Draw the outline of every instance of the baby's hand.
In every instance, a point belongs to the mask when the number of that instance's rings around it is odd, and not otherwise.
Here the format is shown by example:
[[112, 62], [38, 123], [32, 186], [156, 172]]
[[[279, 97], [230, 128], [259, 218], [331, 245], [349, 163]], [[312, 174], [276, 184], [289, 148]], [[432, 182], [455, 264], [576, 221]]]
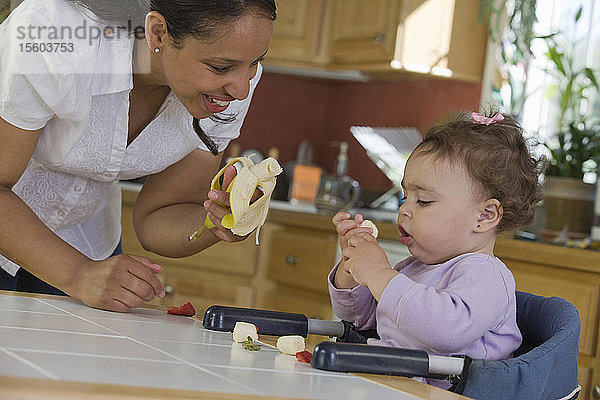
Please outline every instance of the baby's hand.
[[372, 277], [381, 271], [391, 271], [391, 266], [384, 251], [379, 245], [376, 239], [369, 232], [364, 232], [352, 231], [347, 240], [348, 245], [342, 252], [345, 259], [345, 268], [357, 283], [363, 286], [367, 286]]
[[[347, 241], [349, 232], [356, 230], [359, 226], [363, 219], [362, 215], [357, 214], [353, 220], [348, 212], [338, 212], [332, 219], [337, 231], [339, 243], [342, 252], [348, 245]], [[338, 266], [334, 279], [334, 287], [341, 289], [352, 288], [359, 285], [358, 284], [349, 273], [345, 264], [345, 257], [342, 257]]]
[[337, 231], [340, 248], [343, 251], [348, 245], [348, 238], [352, 235], [357, 233], [361, 231], [368, 232], [370, 231], [366, 228], [360, 228], [360, 224], [364, 221], [364, 217], [360, 214], [355, 215], [354, 219], [352, 219], [351, 214], [347, 212], [338, 212], [332, 219]]

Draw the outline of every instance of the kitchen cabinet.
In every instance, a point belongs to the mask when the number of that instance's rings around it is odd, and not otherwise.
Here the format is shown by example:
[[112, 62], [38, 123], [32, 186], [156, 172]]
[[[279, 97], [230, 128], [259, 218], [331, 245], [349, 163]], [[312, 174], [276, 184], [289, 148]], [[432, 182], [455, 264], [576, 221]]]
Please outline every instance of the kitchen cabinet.
[[327, 294], [327, 283], [326, 278], [327, 274], [334, 264], [337, 246], [337, 237], [334, 231], [318, 231], [300, 228], [289, 225], [271, 223], [268, 231], [270, 241], [276, 241], [276, 245], [270, 246], [270, 250], [266, 255], [268, 278], [280, 284], [296, 287], [308, 290]]
[[313, 68], [332, 70], [357, 70], [375, 77], [390, 77], [396, 71], [413, 72], [480, 82], [482, 76], [487, 38], [485, 25], [478, 18], [479, 0], [374, 0], [367, 2], [360, 0], [277, 0], [278, 16], [268, 55], [265, 60], [266, 65]]
[[357, 62], [384, 63], [388, 62], [393, 58], [395, 37], [400, 15], [398, 0], [373, 0], [369, 2], [358, 0], [277, 0], [278, 14], [273, 37], [265, 63], [270, 64], [297, 66], [316, 66], [337, 68], [344, 64]]
[[598, 329], [600, 305], [600, 252], [570, 248], [555, 245], [500, 239], [496, 242], [495, 253], [511, 270], [515, 278], [517, 289], [544, 296], [556, 296], [564, 298], [574, 304], [579, 311], [581, 323], [581, 332], [579, 346], [579, 382], [582, 387], [581, 399], [594, 399], [592, 393], [600, 390], [600, 362]]
[[329, 61], [332, 65], [351, 65], [359, 63], [370, 64], [385, 64], [394, 58], [395, 40], [399, 23], [401, 2], [394, 0], [374, 0], [367, 2], [358, 0], [329, 1], [329, 8], [326, 12], [330, 20], [328, 45]]
[[275, 23], [273, 37], [264, 64], [300, 65], [311, 61], [317, 64], [325, 62], [320, 40], [323, 21], [325, 0], [277, 0], [277, 19]]
[[163, 257], [147, 251], [141, 246], [135, 234], [132, 222], [133, 205], [137, 196], [137, 191], [122, 190], [123, 201], [122, 214], [122, 240], [124, 253], [129, 253], [144, 256], [163, 267], [163, 271], [159, 275], [167, 293], [165, 298], [153, 301], [164, 307], [180, 305], [188, 301], [195, 305], [199, 313], [211, 305], [216, 304], [236, 306], [253, 306], [256, 289], [251, 282], [255, 272], [258, 249], [253, 240], [249, 240], [231, 244], [219, 243], [200, 253], [193, 256], [181, 258], [173, 258]]
[[[258, 270], [261, 289], [257, 291], [256, 308], [270, 309], [303, 314], [312, 319], [333, 319], [334, 317], [328, 293], [327, 276], [336, 261], [337, 237], [332, 224], [322, 220], [325, 216], [275, 210], [270, 210], [268, 223], [264, 226], [260, 260]], [[307, 335], [307, 344], [314, 346], [327, 338], [319, 335]], [[310, 224], [310, 215], [316, 223]]]

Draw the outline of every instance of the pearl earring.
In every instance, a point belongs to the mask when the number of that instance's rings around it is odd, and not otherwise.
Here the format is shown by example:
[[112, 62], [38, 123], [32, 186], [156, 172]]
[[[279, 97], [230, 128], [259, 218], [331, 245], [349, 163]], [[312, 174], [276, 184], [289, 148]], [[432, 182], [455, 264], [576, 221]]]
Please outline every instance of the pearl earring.
[[154, 50], [155, 53], [159, 53], [160, 52], [160, 48], [156, 47]]

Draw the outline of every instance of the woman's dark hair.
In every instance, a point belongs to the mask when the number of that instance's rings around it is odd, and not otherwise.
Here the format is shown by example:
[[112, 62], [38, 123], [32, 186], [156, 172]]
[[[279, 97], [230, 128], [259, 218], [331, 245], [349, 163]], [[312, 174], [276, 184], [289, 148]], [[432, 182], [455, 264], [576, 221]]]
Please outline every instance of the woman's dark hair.
[[[157, 11], [165, 18], [168, 31], [173, 41], [172, 45], [178, 48], [182, 46], [183, 39], [190, 37], [201, 39], [210, 38], [217, 33], [219, 28], [238, 19], [251, 12], [256, 13], [272, 20], [276, 20], [276, 5], [274, 0], [69, 0], [91, 11], [101, 20], [122, 27], [127, 27], [131, 32], [144, 26], [145, 17], [149, 11]], [[201, 128], [198, 120], [194, 116], [193, 123], [194, 129], [200, 138], [213, 154], [218, 154], [218, 149], [215, 143]], [[228, 117], [211, 116], [211, 119], [220, 122], [229, 122], [236, 116]]]
[[515, 119], [507, 115], [503, 115], [504, 119], [488, 125], [472, 122], [470, 113], [460, 115], [459, 120], [430, 128], [425, 134], [423, 140], [415, 150], [416, 155], [431, 154], [437, 160], [441, 160], [454, 167], [458, 166], [466, 169], [473, 180], [481, 185], [480, 195], [496, 199], [501, 203], [503, 210], [502, 218], [497, 228], [498, 233], [527, 225], [532, 222], [534, 215], [534, 206], [542, 200], [542, 187], [539, 179], [547, 164], [546, 158], [532, 156], [520, 125]]

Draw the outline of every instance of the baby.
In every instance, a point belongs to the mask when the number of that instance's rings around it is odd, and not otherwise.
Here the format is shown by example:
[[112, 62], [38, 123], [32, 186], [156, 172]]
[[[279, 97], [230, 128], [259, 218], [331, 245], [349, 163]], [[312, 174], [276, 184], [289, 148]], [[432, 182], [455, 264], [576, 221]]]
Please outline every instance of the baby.
[[[364, 218], [358, 213], [354, 218], [344, 211], [333, 216], [343, 257], [329, 275], [329, 289], [334, 311], [339, 318], [354, 323], [359, 330], [376, 328], [380, 339], [368, 339], [369, 344], [425, 350], [429, 353], [444, 355], [462, 354], [477, 359], [499, 360], [509, 358], [520, 345], [522, 338], [516, 322], [515, 282], [511, 273], [502, 261], [494, 256], [493, 250], [497, 234], [531, 223], [534, 215], [534, 207], [542, 198], [539, 178], [545, 168], [545, 158], [535, 159], [529, 152], [520, 127], [513, 118], [498, 113], [492, 118], [473, 113], [452, 122], [429, 129], [407, 162], [402, 183], [404, 197], [398, 213], [399, 241], [407, 246], [412, 255], [392, 268], [384, 252], [370, 232], [370, 228], [358, 227]], [[429, 380], [432, 384], [445, 388], [451, 386], [447, 381]]]

